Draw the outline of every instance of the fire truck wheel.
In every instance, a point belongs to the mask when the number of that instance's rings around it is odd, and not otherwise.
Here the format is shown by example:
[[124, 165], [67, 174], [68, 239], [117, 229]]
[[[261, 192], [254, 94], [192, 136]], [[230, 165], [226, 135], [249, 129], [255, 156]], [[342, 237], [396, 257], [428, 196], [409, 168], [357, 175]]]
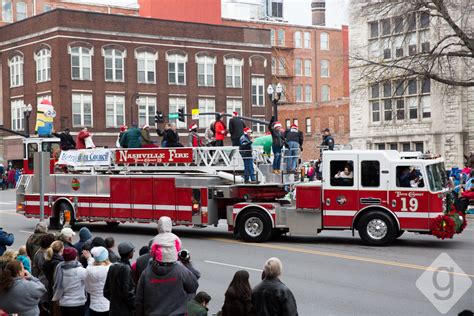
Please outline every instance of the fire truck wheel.
[[253, 211], [253, 210], [244, 214], [242, 218], [239, 221], [239, 233], [241, 238], [246, 241], [253, 242], [264, 242], [270, 239], [272, 232], [272, 226], [270, 221], [266, 215], [258, 211]]
[[374, 246], [383, 246], [388, 245], [394, 241], [397, 237], [398, 230], [396, 225], [391, 217], [387, 214], [381, 211], [373, 211], [364, 215], [361, 219], [359, 223], [358, 229], [360, 237], [366, 244]]
[[113, 222], [110, 221], [106, 222], [106, 223], [108, 227], [113, 229], [114, 228], [119, 227], [117, 226], [121, 223], [119, 222]]
[[[74, 214], [71, 206], [67, 203], [62, 202], [58, 207], [58, 210], [56, 214], [57, 222], [57, 227], [58, 229], [62, 229], [67, 223], [67, 217], [69, 217], [69, 224], [72, 228], [74, 226], [74, 222], [75, 222], [74, 218]], [[65, 215], [68, 213], [69, 211], [69, 215]]]
[[397, 238], [401, 237], [404, 233], [406, 231], [402, 230], [399, 230], [397, 234], [397, 237], [395, 238]]

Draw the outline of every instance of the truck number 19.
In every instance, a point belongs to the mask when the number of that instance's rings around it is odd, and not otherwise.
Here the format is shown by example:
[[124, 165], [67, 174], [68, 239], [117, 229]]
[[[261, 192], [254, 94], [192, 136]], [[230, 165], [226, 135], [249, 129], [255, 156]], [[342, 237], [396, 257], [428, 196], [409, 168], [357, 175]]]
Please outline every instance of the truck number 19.
[[402, 206], [401, 211], [409, 211], [413, 212], [417, 211], [418, 207], [418, 200], [415, 198], [410, 198], [409, 201], [409, 207], [407, 210], [407, 198], [403, 198], [403, 197], [401, 198]]

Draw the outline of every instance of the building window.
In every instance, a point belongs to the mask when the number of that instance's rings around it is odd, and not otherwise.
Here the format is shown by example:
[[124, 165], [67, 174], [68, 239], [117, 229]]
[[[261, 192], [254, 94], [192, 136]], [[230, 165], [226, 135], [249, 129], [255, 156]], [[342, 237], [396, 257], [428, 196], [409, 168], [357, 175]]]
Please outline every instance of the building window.
[[295, 102], [303, 102], [303, 86], [301, 85], [296, 85], [295, 88]]
[[10, 80], [10, 87], [18, 87], [23, 85], [23, 56], [19, 55], [16, 55], [9, 60]]
[[45, 82], [51, 80], [51, 53], [50, 49], [46, 48], [43, 48], [35, 54], [36, 66], [36, 80], [38, 83], [41, 82]]
[[420, 13], [419, 24], [419, 28], [421, 29], [428, 28], [430, 25], [430, 13], [428, 12], [422, 12]]
[[171, 55], [167, 55], [168, 69], [168, 83], [174, 85], [186, 85], [186, 71], [187, 55], [173, 54], [169, 54]]
[[225, 57], [224, 62], [226, 70], [226, 87], [231, 88], [241, 88], [242, 86], [242, 73], [243, 59], [232, 58], [226, 59]]
[[124, 102], [124, 96], [120, 95], [106, 95], [106, 128], [118, 127], [124, 124], [125, 120], [125, 115], [124, 111], [125, 107]]
[[264, 90], [265, 89], [264, 78], [262, 78], [252, 77], [252, 106], [264, 106], [265, 93]]
[[370, 34], [369, 38], [377, 38], [379, 34], [378, 23], [378, 21], [374, 21], [369, 23], [369, 28]]
[[278, 74], [281, 75], [286, 75], [286, 59], [284, 57], [280, 57], [278, 60]]
[[286, 119], [285, 124], [286, 128], [289, 129], [291, 125], [291, 123], [290, 119]]
[[396, 111], [396, 120], [401, 121], [405, 119], [405, 109], [404, 100], [402, 99], [395, 99]]
[[24, 128], [24, 117], [23, 108], [24, 104], [23, 99], [16, 99], [11, 101], [11, 129], [15, 131], [23, 130]]
[[48, 12], [52, 10], [52, 6], [48, 4], [44, 4], [46, 5], [43, 5], [43, 12]]
[[216, 62], [216, 58], [214, 57], [205, 56], [201, 56], [196, 58], [196, 61], [198, 69], [198, 85], [201, 86], [214, 86], [214, 66]]
[[305, 120], [306, 124], [306, 133], [310, 133], [312, 132], [311, 123], [311, 118], [307, 117]]
[[297, 126], [300, 125], [298, 123], [298, 119], [296, 118], [293, 119], [293, 124]]
[[[215, 106], [215, 99], [211, 98], [199, 98], [198, 101], [199, 112], [204, 113], [208, 112], [209, 113], [214, 112], [216, 111]], [[199, 128], [205, 129], [206, 128], [214, 121], [214, 117], [211, 115], [200, 115], [199, 118]]]
[[327, 85], [322, 85], [321, 88], [321, 100], [322, 102], [329, 101], [330, 99], [330, 87]]
[[[228, 114], [232, 114], [234, 111], [238, 113], [239, 117], [243, 115], [242, 104], [242, 99], [234, 98], [228, 98], [226, 101], [226, 113]], [[227, 126], [230, 119], [230, 117], [227, 117]]]
[[[186, 98], [182, 97], [169, 97], [169, 113], [178, 113], [179, 108], [180, 109], [184, 109], [184, 113], [188, 112], [187, 111], [187, 107]], [[182, 122], [177, 119], [175, 119], [175, 121], [177, 128], [185, 128], [187, 127], [186, 123], [187, 119], [185, 115], [185, 122]], [[174, 120], [170, 120], [171, 123]]]
[[311, 102], [312, 100], [312, 86], [310, 85], [306, 85], [305, 88], [305, 102]]
[[414, 150], [418, 152], [424, 152], [424, 146], [423, 142], [415, 142], [413, 143], [414, 147]]
[[296, 58], [295, 61], [295, 75], [297, 76], [301, 76], [302, 74], [302, 60], [298, 58]]
[[311, 65], [312, 61], [309, 59], [305, 59], [304, 64], [304, 75], [308, 77], [311, 77]]
[[137, 77], [138, 83], [152, 84], [156, 83], [156, 61], [158, 56], [156, 53], [146, 52], [142, 52], [136, 53], [137, 67]]
[[386, 36], [391, 34], [391, 23], [390, 19], [383, 19], [381, 22], [382, 32], [382, 36]]
[[3, 22], [13, 22], [12, 2], [11, 0], [2, 0], [2, 18]]
[[381, 144], [376, 144], [376, 149], [379, 150], [385, 150], [386, 147], [384, 143], [379, 143]]
[[304, 48], [311, 48], [311, 33], [309, 32], [304, 32]]
[[[262, 123], [254, 122], [252, 122], [252, 131], [257, 135], [264, 135], [266, 130], [266, 124]], [[263, 116], [259, 116], [256, 115], [251, 117], [258, 120], [264, 120], [265, 117]]]
[[71, 60], [71, 64], [72, 80], [91, 80], [91, 65], [92, 57], [91, 59], [93, 53], [91, 49], [85, 47], [76, 47], [70, 47]]
[[17, 16], [16, 20], [19, 21], [27, 18], [27, 4], [24, 2], [17, 2], [16, 5], [16, 16]]
[[415, 31], [416, 27], [416, 13], [412, 12], [414, 13], [410, 13], [407, 18], [407, 30], [408, 32], [413, 31]]
[[156, 97], [154, 96], [141, 96], [143, 95], [139, 96], [138, 115], [138, 120], [139, 126], [142, 126], [146, 124], [152, 126], [155, 124], [154, 119], [155, 114], [157, 109], [156, 102]]
[[295, 48], [301, 48], [302, 46], [302, 35], [300, 31], [296, 31], [294, 34], [294, 42]]
[[330, 74], [329, 69], [329, 61], [327, 60], [321, 60], [321, 77], [329, 77]]
[[73, 123], [73, 127], [87, 127], [85, 126], [91, 127], [93, 124], [92, 95], [90, 94], [72, 93], [72, 109]]
[[329, 50], [329, 34], [324, 32], [320, 34], [320, 49], [323, 50]]
[[283, 3], [282, 1], [274, 0], [269, 2], [271, 3], [271, 12], [268, 12], [269, 16], [278, 18], [282, 18], [283, 16]]
[[105, 80], [108, 81], [120, 81], [118, 82], [124, 81], [124, 64], [125, 52], [114, 48], [104, 49], [104, 53], [105, 75]]
[[372, 101], [370, 102], [371, 106], [372, 118], [372, 122], [375, 123], [380, 122], [380, 105], [378, 101]]
[[277, 46], [285, 46], [285, 31], [283, 29], [279, 29], [277, 33]]
[[393, 18], [394, 32], [395, 34], [399, 34], [403, 32], [403, 25], [404, 21], [402, 16], [398, 16]]

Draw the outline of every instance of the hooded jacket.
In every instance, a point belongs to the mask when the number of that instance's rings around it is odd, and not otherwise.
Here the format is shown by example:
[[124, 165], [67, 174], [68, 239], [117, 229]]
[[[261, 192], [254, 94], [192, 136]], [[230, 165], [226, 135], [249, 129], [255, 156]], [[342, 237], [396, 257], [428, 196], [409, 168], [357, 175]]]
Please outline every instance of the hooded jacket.
[[271, 279], [265, 279], [254, 288], [252, 292], [252, 301], [257, 315], [268, 316], [278, 315], [293, 316], [298, 316], [296, 301], [292, 293], [286, 285], [277, 278], [273, 278]]
[[33, 258], [35, 254], [40, 248], [41, 238], [49, 233], [40, 229], [36, 229], [34, 233], [28, 237], [30, 238], [27, 239], [26, 246], [27, 254], [29, 258]]
[[87, 131], [81, 130], [78, 134], [76, 138], [76, 149], [86, 149], [85, 138], [89, 137], [90, 135], [91, 134]]
[[79, 232], [79, 236], [80, 240], [73, 245], [74, 247], [78, 252], [78, 254], [81, 254], [82, 252], [84, 243], [88, 240], [92, 238], [92, 235], [90, 231], [87, 227], [82, 227]]
[[119, 262], [115, 263], [109, 267], [105, 284], [103, 289], [104, 293], [104, 297], [110, 301], [110, 306], [109, 315], [113, 316], [120, 315], [128, 316], [133, 314], [135, 295], [135, 285], [133, 279], [130, 263], [127, 259], [122, 258]]
[[14, 279], [12, 287], [0, 296], [0, 309], [4, 310], [8, 314], [18, 314], [22, 316], [34, 316], [39, 315], [39, 310], [38, 306], [40, 299], [46, 291], [44, 285], [36, 278], [32, 276], [26, 279], [19, 277]]
[[149, 129], [142, 129], [141, 132], [141, 137], [142, 141], [141, 144], [142, 146], [147, 145], [155, 143], [154, 142], [151, 137], [150, 134]]
[[48, 289], [47, 287], [49, 299], [50, 298], [51, 300], [53, 295], [54, 275], [56, 267], [60, 262], [64, 261], [63, 257], [56, 253], [54, 253], [52, 259], [48, 261], [48, 260], [44, 262], [43, 266], [43, 270], [44, 274], [47, 279], [48, 283]]
[[158, 221], [157, 227], [159, 234], [154, 237], [153, 242], [153, 246], [157, 247], [161, 257], [156, 260], [167, 263], [176, 262], [178, 258], [178, 253], [181, 249], [182, 244], [180, 238], [171, 232], [172, 228], [172, 222], [170, 218], [166, 216], [162, 216]]
[[185, 315], [187, 312], [187, 295], [196, 292], [198, 286], [198, 282], [194, 274], [180, 263], [176, 262], [165, 265], [160, 265], [157, 261], [153, 261], [146, 269], [140, 278], [137, 288], [137, 294], [135, 302], [136, 316], [149, 315]]
[[120, 140], [120, 144], [122, 148], [141, 148], [142, 141], [141, 136], [141, 131], [139, 128], [133, 127], [127, 130], [121, 138]]
[[96, 312], [105, 312], [109, 311], [110, 305], [110, 301], [103, 296], [103, 291], [110, 265], [107, 266], [103, 265], [94, 265], [92, 262], [86, 269], [86, 273], [85, 286], [86, 290], [90, 295], [90, 304], [89, 308]]
[[286, 130], [284, 136], [287, 142], [293, 141], [299, 143], [300, 148], [303, 144], [304, 136], [303, 138], [303, 133], [296, 128], [291, 128]]

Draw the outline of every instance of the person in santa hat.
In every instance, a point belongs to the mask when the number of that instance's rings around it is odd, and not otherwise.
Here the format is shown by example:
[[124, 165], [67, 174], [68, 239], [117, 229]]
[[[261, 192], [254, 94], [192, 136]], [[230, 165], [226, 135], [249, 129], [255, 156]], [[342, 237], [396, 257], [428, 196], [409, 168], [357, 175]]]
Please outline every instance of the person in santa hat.
[[120, 142], [121, 139], [125, 133], [128, 129], [128, 126], [126, 125], [122, 125], [119, 130], [119, 133], [117, 137], [116, 143], [116, 147], [119, 148], [121, 147]]
[[[244, 162], [244, 182], [247, 183], [257, 183], [254, 170], [254, 164], [252, 152], [252, 145], [253, 141], [251, 136], [252, 132], [251, 128], [245, 127], [243, 130], [243, 134], [240, 139], [240, 143], [239, 148], [240, 154]], [[250, 182], [249, 181], [250, 178]]]
[[141, 131], [141, 147], [144, 148], [151, 148], [158, 147], [154, 144], [157, 142], [153, 140], [150, 135], [149, 126], [148, 124], [144, 124]]
[[281, 155], [282, 149], [285, 145], [285, 141], [281, 122], [275, 121], [275, 116], [272, 116], [268, 128], [271, 133], [272, 137], [272, 149], [274, 157], [273, 158], [273, 164], [272, 166], [274, 174], [281, 174], [280, 165], [281, 167]]
[[223, 120], [225, 118], [224, 117], [223, 113], [221, 113], [216, 115], [216, 120], [214, 124], [215, 136], [215, 146], [224, 146], [224, 142], [225, 136], [227, 132], [226, 126]]
[[239, 146], [240, 144], [240, 139], [241, 137], [244, 133], [244, 129], [246, 126], [243, 120], [239, 117], [238, 116], [238, 112], [234, 111], [232, 114], [232, 118], [229, 121], [229, 131], [231, 136], [232, 146]]
[[304, 137], [302, 132], [298, 130], [298, 126], [293, 123], [290, 128], [286, 130], [284, 136], [287, 142], [288, 146], [288, 151], [286, 161], [286, 168], [287, 172], [295, 172], [296, 170], [298, 159], [300, 149], [302, 151]]
[[189, 127], [188, 144], [189, 147], [200, 147], [202, 146], [202, 142], [197, 132], [198, 129], [198, 125], [195, 123]]

